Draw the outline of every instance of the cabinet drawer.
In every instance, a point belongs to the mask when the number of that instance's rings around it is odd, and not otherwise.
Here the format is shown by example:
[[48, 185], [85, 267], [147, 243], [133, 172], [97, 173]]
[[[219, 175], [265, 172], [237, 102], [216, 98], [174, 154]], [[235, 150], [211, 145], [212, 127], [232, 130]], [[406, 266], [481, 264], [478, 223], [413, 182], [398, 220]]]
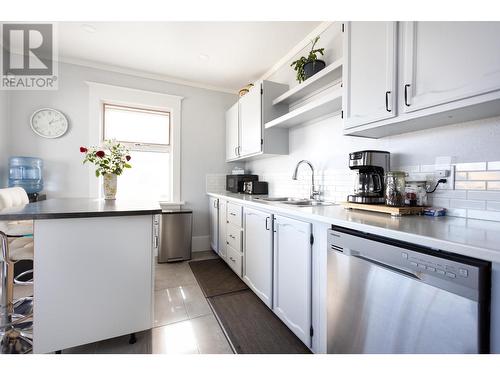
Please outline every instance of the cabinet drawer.
[[242, 256], [240, 252], [235, 250], [231, 246], [227, 246], [227, 254], [226, 259], [225, 259], [227, 263], [240, 278], [242, 275]]
[[240, 227], [237, 227], [231, 224], [227, 224], [227, 231], [226, 238], [227, 244], [237, 251], [241, 252], [241, 231]]
[[242, 226], [242, 207], [243, 206], [232, 203], [228, 203], [227, 206], [227, 222], [241, 228]]

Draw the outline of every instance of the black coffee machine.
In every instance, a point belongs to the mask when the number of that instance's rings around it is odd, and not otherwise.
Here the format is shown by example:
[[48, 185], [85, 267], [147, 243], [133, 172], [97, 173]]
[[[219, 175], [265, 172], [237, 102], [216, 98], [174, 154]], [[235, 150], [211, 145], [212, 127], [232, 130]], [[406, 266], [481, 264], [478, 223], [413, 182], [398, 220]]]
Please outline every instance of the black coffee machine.
[[386, 151], [370, 150], [349, 153], [349, 168], [358, 172], [355, 180], [354, 189], [354, 193], [347, 197], [348, 202], [370, 204], [382, 204], [385, 202], [384, 195], [384, 173], [390, 170], [390, 153]]

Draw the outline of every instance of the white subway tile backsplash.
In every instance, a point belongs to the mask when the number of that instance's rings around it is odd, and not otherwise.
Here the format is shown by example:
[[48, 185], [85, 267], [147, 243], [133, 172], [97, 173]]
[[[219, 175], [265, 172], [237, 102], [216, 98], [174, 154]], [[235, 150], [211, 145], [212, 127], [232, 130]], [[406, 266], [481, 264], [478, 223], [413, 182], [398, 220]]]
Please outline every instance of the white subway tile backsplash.
[[488, 201], [487, 204], [487, 210], [500, 211], [500, 202], [494, 201]]
[[467, 211], [468, 210], [464, 209], [448, 208], [446, 214], [447, 216], [460, 217], [465, 218], [467, 215]]
[[445, 198], [432, 198], [431, 202], [433, 206], [438, 207], [450, 208], [450, 200]]
[[500, 180], [500, 171], [497, 172], [493, 171], [489, 171], [485, 172], [468, 172], [468, 179], [471, 180]]
[[[455, 190], [439, 187], [433, 194], [429, 194], [429, 204], [447, 208], [447, 216], [466, 217], [500, 221], [500, 160], [490, 162], [464, 163], [456, 164], [455, 181]], [[346, 168], [340, 169], [327, 169], [316, 171], [315, 182], [320, 188], [322, 199], [338, 202], [346, 201], [347, 195], [352, 194], [356, 173]], [[277, 196], [310, 197], [311, 173], [305, 169], [300, 172], [298, 181], [292, 181], [290, 171], [274, 173], [263, 173], [255, 172], [260, 175], [260, 180], [269, 181], [269, 194]], [[401, 170], [408, 173], [408, 180], [427, 180], [433, 188], [435, 181], [434, 170], [451, 170], [450, 164], [444, 164], [445, 160], [437, 164], [394, 166], [393, 170]], [[207, 178], [207, 188], [214, 187], [221, 190], [225, 189], [225, 175], [217, 175], [212, 179]]]
[[486, 162], [479, 162], [475, 163], [460, 163], [456, 164], [456, 170], [459, 171], [479, 171], [486, 170]]
[[486, 203], [485, 201], [465, 200], [461, 200], [451, 199], [450, 202], [450, 208], [468, 208], [473, 209], [484, 210], [486, 207]]
[[486, 182], [484, 181], [455, 181], [455, 189], [464, 190], [473, 190], [471, 189], [478, 190], [485, 190], [486, 188]]
[[493, 162], [488, 162], [488, 170], [500, 170], [500, 161], [491, 161]]
[[490, 190], [500, 190], [500, 181], [488, 181], [487, 184], [487, 189]]
[[439, 189], [430, 195], [439, 198], [449, 198], [462, 199], [466, 199], [467, 197], [467, 191], [465, 190], [451, 190]]
[[474, 210], [469, 210], [471, 209], [467, 210], [467, 217], [472, 219], [489, 220], [496, 221], [500, 221], [500, 211], [494, 211]]
[[467, 199], [478, 200], [485, 200], [500, 201], [500, 192], [490, 191], [468, 191], [467, 194]]

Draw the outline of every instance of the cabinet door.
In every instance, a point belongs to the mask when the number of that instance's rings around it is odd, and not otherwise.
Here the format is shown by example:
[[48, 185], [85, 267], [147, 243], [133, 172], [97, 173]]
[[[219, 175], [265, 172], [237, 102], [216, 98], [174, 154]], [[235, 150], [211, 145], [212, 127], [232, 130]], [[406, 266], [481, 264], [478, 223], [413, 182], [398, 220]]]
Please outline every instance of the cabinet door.
[[405, 112], [410, 112], [471, 97], [500, 89], [500, 22], [405, 22], [403, 29], [403, 78], [400, 84], [400, 109]]
[[221, 258], [225, 259], [226, 255], [226, 241], [227, 215], [227, 202], [221, 199], [219, 200], [218, 225], [218, 234], [219, 232], [218, 239], [219, 237], [218, 246], [218, 253]]
[[240, 98], [239, 103], [240, 136], [240, 156], [244, 156], [261, 152], [262, 148], [261, 139], [262, 141], [262, 119], [261, 86], [262, 85], [258, 84], [247, 93], [247, 94]]
[[273, 256], [272, 215], [258, 210], [245, 208], [244, 213], [244, 256], [243, 279], [247, 284], [255, 293], [268, 307], [272, 308], [272, 266]]
[[311, 238], [312, 225], [308, 223], [275, 215], [274, 222], [274, 278], [273, 311], [306, 345], [311, 346], [310, 328], [311, 324], [311, 276], [312, 272], [311, 255], [312, 251]]
[[345, 26], [344, 53], [345, 58], [344, 71], [344, 94], [343, 98], [344, 126], [349, 128], [391, 118], [396, 115], [396, 54], [397, 22], [377, 22], [348, 22]]
[[210, 240], [211, 248], [216, 252], [218, 252], [218, 242], [219, 244], [218, 223], [219, 219], [218, 214], [218, 199], [210, 196], [209, 201], [209, 210], [210, 232]]
[[233, 160], [238, 158], [239, 136], [239, 130], [238, 107], [239, 105], [237, 101], [226, 113], [226, 160]]

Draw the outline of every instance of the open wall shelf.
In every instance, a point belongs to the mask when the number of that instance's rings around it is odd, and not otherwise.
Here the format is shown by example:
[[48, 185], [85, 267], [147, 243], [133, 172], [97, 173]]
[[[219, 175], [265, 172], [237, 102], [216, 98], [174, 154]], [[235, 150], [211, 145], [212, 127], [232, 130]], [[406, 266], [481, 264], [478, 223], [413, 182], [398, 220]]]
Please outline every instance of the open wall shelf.
[[266, 123], [265, 128], [267, 129], [275, 127], [289, 128], [295, 126], [335, 113], [340, 112], [342, 107], [342, 89], [340, 83], [335, 89], [293, 110], [286, 114]]
[[330, 64], [310, 78], [294, 87], [273, 100], [273, 105], [282, 104], [290, 104], [306, 98], [321, 89], [332, 83], [339, 83], [342, 79], [342, 67], [343, 59], [341, 58]]

